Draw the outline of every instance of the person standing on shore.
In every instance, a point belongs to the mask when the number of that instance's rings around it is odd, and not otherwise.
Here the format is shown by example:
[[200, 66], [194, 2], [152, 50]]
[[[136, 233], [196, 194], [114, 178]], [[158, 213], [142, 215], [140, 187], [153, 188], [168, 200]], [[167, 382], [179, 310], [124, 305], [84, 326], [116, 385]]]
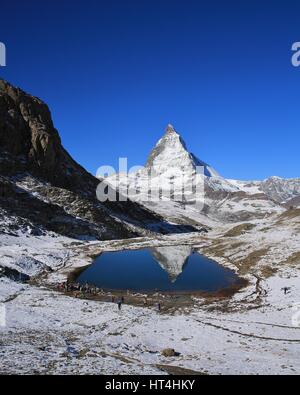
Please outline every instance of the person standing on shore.
[[118, 307], [118, 310], [121, 311], [122, 305], [122, 301], [120, 298], [117, 303]]

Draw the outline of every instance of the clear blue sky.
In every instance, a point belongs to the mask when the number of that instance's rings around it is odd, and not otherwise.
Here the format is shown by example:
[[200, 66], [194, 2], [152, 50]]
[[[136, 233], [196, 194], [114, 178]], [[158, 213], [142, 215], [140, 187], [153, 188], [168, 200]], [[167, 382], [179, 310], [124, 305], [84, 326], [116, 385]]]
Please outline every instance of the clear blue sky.
[[94, 174], [100, 165], [116, 165], [119, 156], [128, 156], [131, 165], [143, 165], [149, 152], [169, 122], [173, 123], [196, 155], [209, 163], [226, 177], [246, 179], [261, 179], [272, 175], [300, 177], [299, 153], [300, 141], [299, 119], [300, 109], [300, 68], [291, 67], [291, 47], [293, 42], [300, 41], [300, 1], [194, 0], [83, 0], [70, 1], [10, 0], [1, 3], [0, 41], [7, 45], [7, 68], [0, 68], [0, 76], [46, 101], [50, 106], [56, 126], [60, 132], [64, 145], [77, 161]]

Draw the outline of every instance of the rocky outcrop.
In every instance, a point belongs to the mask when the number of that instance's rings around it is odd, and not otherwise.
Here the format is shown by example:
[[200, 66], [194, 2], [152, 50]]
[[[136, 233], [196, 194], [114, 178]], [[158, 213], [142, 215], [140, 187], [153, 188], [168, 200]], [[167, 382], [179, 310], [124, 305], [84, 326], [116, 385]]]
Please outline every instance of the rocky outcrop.
[[46, 104], [39, 99], [28, 94], [18, 88], [15, 88], [4, 80], [0, 80], [0, 150], [16, 159], [14, 166], [10, 165], [6, 172], [14, 172], [18, 170], [28, 170], [45, 179], [57, 186], [64, 187], [82, 192], [94, 193], [97, 182], [94, 178], [73, 160], [63, 147], [58, 132], [54, 127], [50, 112]]
[[292, 179], [285, 179], [278, 177], [272, 177], [260, 183], [260, 189], [271, 199], [279, 203], [284, 203], [292, 199], [299, 200], [300, 196], [300, 178]]
[[285, 204], [286, 207], [291, 208], [296, 207], [300, 207], [300, 195], [298, 196], [297, 196], [293, 198], [288, 200]]
[[53, 125], [50, 113], [47, 106], [40, 100], [27, 94], [19, 89], [15, 88], [3, 80], [0, 80], [0, 107], [1, 125], [0, 134], [1, 148], [15, 155], [25, 155], [35, 165], [42, 168], [46, 168], [50, 171], [55, 169], [61, 160], [60, 144], [60, 139], [58, 133]]

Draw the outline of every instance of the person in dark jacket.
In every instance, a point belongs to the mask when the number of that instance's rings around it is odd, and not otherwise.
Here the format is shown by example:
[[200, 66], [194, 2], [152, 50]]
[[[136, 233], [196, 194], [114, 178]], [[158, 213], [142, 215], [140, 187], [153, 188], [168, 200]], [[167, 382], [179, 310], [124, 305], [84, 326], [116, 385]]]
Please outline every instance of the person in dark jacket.
[[118, 303], [118, 310], [121, 311], [122, 305], [122, 301], [120, 300], [119, 299], [117, 305]]

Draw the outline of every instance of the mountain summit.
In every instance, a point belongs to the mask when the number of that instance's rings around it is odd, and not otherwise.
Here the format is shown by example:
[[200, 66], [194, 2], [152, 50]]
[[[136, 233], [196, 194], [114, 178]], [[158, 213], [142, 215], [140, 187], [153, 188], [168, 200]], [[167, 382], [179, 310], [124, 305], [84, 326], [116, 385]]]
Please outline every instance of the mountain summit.
[[197, 167], [204, 167], [204, 175], [208, 177], [219, 177], [218, 173], [211, 166], [199, 159], [193, 154], [188, 151], [187, 146], [180, 134], [175, 129], [172, 124], [168, 124], [164, 135], [158, 142], [148, 158], [146, 165], [146, 168], [152, 170], [154, 174], [158, 175], [167, 174], [171, 169], [180, 171], [186, 174], [191, 174], [195, 171]]
[[171, 134], [173, 133], [177, 134], [177, 133], [173, 125], [172, 124], [168, 124], [166, 130], [166, 134]]

